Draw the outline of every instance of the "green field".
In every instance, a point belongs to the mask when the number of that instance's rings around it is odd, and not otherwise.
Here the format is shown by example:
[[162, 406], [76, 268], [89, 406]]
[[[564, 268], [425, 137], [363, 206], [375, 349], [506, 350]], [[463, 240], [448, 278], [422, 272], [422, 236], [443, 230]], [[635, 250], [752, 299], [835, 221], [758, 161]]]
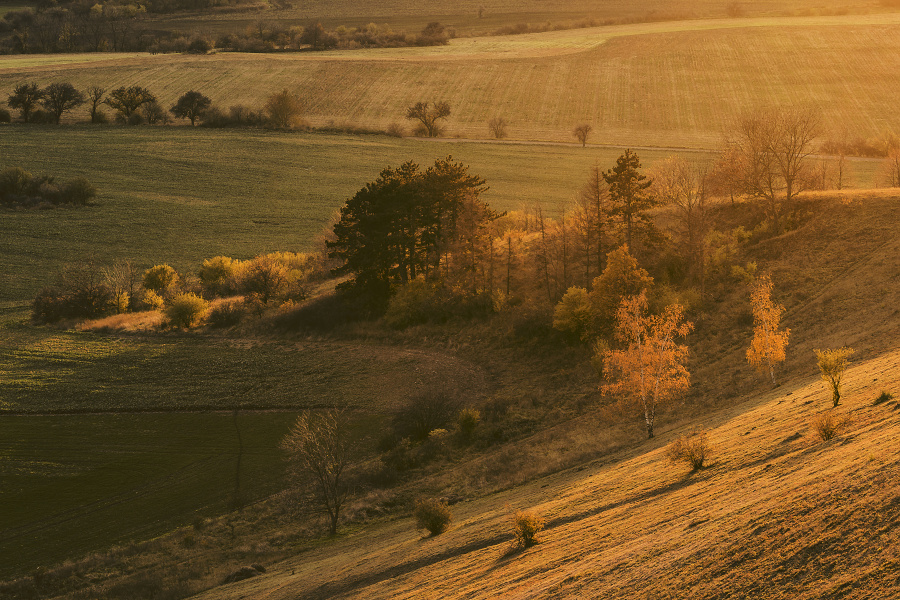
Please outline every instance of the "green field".
[[[49, 173], [63, 180], [78, 175], [85, 176], [101, 190], [95, 206], [73, 209], [0, 211], [0, 301], [24, 302], [53, 280], [67, 262], [93, 256], [106, 264], [127, 257], [145, 266], [167, 262], [184, 271], [196, 271], [203, 259], [222, 254], [243, 258], [278, 250], [308, 250], [346, 199], [387, 166], [414, 159], [424, 165], [450, 153], [486, 179], [491, 188], [484, 198], [499, 211], [541, 204], [553, 215], [579, 191], [592, 164], [612, 166], [622, 149], [566, 146], [427, 141], [376, 136], [338, 136], [249, 131], [148, 127], [5, 127], [0, 138], [0, 166], [20, 166], [34, 173]], [[672, 153], [670, 151], [640, 152], [647, 165]], [[707, 154], [689, 153], [690, 157], [705, 158]]]
[[[305, 98], [308, 120], [314, 125], [333, 123], [383, 128], [403, 121], [405, 107], [418, 100], [443, 99], [450, 103], [453, 113], [447, 124], [448, 137], [488, 138], [487, 119], [500, 114], [510, 123], [509, 134], [514, 139], [572, 141], [572, 128], [579, 123], [593, 124], [592, 140], [622, 145], [715, 148], [740, 112], [760, 104], [812, 104], [821, 107], [826, 126], [835, 136], [845, 130], [852, 136], [875, 137], [900, 128], [893, 105], [900, 92], [900, 14], [817, 17], [700, 20], [615, 26], [518, 36], [456, 39], [446, 47], [258, 55], [220, 53], [207, 56], [158, 55], [109, 57], [83, 54], [84, 62], [13, 56], [0, 61], [0, 97], [25, 79], [45, 83], [67, 79], [82, 88], [96, 83], [109, 88], [135, 84], [149, 87], [166, 107], [191, 88], [203, 92], [224, 108], [237, 104], [260, 107], [268, 95], [287, 87]], [[71, 116], [83, 121], [85, 112]]]
[[[24, 574], [39, 565], [47, 565], [116, 544], [148, 539], [189, 523], [198, 516], [211, 516], [228, 509], [234, 496], [239, 443], [232, 413], [158, 413], [50, 416], [5, 416], [0, 419], [0, 532], [0, 576]], [[243, 446], [240, 468], [240, 493], [250, 501], [283, 489], [282, 454], [276, 446], [297, 413], [266, 412], [241, 414], [236, 418]]]

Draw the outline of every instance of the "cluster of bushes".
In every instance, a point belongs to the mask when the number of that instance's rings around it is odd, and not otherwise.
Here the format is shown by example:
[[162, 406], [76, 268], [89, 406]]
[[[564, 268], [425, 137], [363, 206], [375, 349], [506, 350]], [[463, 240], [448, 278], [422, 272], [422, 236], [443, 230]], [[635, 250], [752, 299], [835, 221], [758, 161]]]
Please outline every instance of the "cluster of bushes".
[[261, 314], [271, 303], [288, 304], [306, 297], [305, 282], [320, 268], [318, 255], [284, 252], [261, 255], [247, 261], [220, 256], [204, 261], [196, 276], [180, 274], [166, 263], [142, 271], [130, 262], [117, 263], [111, 267], [102, 267], [92, 262], [71, 266], [63, 272], [57, 285], [43, 289], [32, 303], [32, 314], [35, 321], [51, 323], [64, 319], [96, 318], [112, 314], [149, 310], [161, 310], [170, 326], [187, 329], [206, 322], [215, 327], [236, 326], [247, 314]]
[[82, 177], [76, 177], [65, 183], [56, 182], [54, 177], [46, 175], [34, 176], [29, 172], [17, 167], [7, 167], [0, 171], [0, 205], [45, 206], [66, 204], [67, 205], [84, 206], [96, 196], [97, 190], [88, 180]]

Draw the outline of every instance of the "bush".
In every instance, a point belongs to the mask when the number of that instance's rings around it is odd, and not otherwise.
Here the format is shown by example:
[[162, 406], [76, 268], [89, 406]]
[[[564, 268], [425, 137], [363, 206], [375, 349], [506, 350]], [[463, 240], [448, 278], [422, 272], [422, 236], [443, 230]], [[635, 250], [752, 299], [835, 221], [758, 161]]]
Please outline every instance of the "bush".
[[666, 450], [666, 456], [673, 463], [683, 462], [688, 464], [694, 472], [695, 471], [704, 468], [706, 462], [710, 459], [712, 450], [707, 438], [706, 432], [701, 430], [692, 432], [688, 435], [680, 437], [670, 444]]
[[883, 389], [879, 396], [873, 401], [873, 405], [878, 405], [893, 400], [894, 396], [890, 393]]
[[545, 520], [534, 512], [530, 511], [516, 511], [513, 517], [514, 533], [515, 537], [514, 546], [520, 549], [526, 549], [538, 543], [537, 535], [543, 528], [545, 524]]
[[96, 197], [97, 190], [88, 180], [83, 177], [76, 177], [61, 188], [60, 193], [60, 202], [83, 206], [88, 204], [89, 201]]
[[210, 259], [205, 259], [198, 272], [199, 278], [204, 291], [208, 296], [224, 296], [235, 292], [235, 287], [233, 278], [241, 261], [237, 261], [227, 256], [217, 256]]
[[188, 329], [196, 325], [200, 322], [207, 312], [209, 307], [208, 302], [193, 293], [179, 294], [172, 300], [171, 304], [164, 309], [164, 313], [170, 325], [176, 327]]
[[479, 411], [473, 408], [464, 408], [458, 413], [457, 423], [460, 433], [466, 440], [470, 439], [481, 420], [481, 415]]
[[433, 536], [439, 535], [447, 530], [452, 520], [452, 514], [445, 500], [431, 499], [419, 499], [415, 503], [414, 515], [416, 519], [416, 529], [426, 529]]
[[558, 330], [570, 333], [582, 340], [587, 340], [590, 334], [591, 314], [590, 298], [587, 289], [579, 287], [570, 287], [554, 309], [553, 322], [553, 327]]
[[241, 322], [246, 313], [246, 307], [242, 301], [233, 300], [219, 303], [211, 309], [208, 318], [208, 322], [211, 327], [218, 328], [235, 326]]
[[391, 123], [386, 130], [386, 135], [393, 137], [401, 138], [405, 136], [406, 132], [405, 128], [401, 125], [397, 123]]
[[0, 123], [11, 123], [11, 115], [9, 111], [5, 109], [0, 109]]
[[443, 392], [428, 394], [420, 394], [411, 398], [408, 404], [395, 415], [393, 427], [398, 438], [409, 438], [416, 441], [426, 440], [432, 431], [443, 428], [450, 423], [459, 410], [459, 400]]
[[813, 429], [822, 441], [828, 441], [834, 438], [847, 428], [852, 422], [849, 416], [839, 417], [835, 416], [831, 411], [821, 414], [813, 420], [812, 425]]
[[178, 283], [179, 279], [178, 273], [170, 266], [166, 264], [162, 264], [149, 268], [144, 274], [142, 283], [144, 288], [158, 294], [163, 295]]

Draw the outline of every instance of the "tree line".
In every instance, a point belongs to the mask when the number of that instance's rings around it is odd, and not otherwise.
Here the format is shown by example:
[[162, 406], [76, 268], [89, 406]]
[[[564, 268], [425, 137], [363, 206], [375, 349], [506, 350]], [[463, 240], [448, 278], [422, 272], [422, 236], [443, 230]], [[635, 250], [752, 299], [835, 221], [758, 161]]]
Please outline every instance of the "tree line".
[[[53, 83], [41, 89], [36, 82], [17, 84], [7, 99], [7, 105], [18, 113], [18, 120], [23, 123], [60, 123], [64, 115], [84, 105], [91, 124], [108, 124], [109, 118], [102, 108], [113, 109], [115, 123], [132, 125], [143, 124], [167, 124], [173, 117], [189, 121], [192, 126], [201, 123], [213, 127], [236, 126], [260, 126], [286, 129], [303, 125], [304, 104], [297, 95], [285, 90], [270, 95], [262, 107], [255, 109], [242, 105], [232, 106], [227, 113], [214, 105], [209, 97], [195, 90], [187, 91], [167, 110], [162, 106], [153, 92], [142, 86], [124, 86], [110, 90], [96, 85], [88, 87], [86, 91], [78, 90], [69, 82]], [[12, 122], [12, 116], [8, 111], [0, 110], [0, 122]]]
[[189, 36], [177, 31], [163, 31], [146, 21], [147, 14], [202, 9], [221, 2], [214, 0], [152, 0], [145, 2], [112, 1], [100, 3], [77, 0], [69, 3], [41, 2], [37, 7], [8, 11], [0, 21], [0, 54], [146, 51], [154, 53], [181, 52], [205, 54], [215, 49], [243, 52], [263, 52], [419, 46], [445, 45], [455, 34], [453, 30], [437, 22], [428, 23], [419, 33], [396, 32], [386, 25], [369, 24], [361, 27], [341, 26], [328, 30], [318, 21], [292, 25], [260, 21], [248, 26], [241, 32], [224, 33], [216, 38], [196, 34]]

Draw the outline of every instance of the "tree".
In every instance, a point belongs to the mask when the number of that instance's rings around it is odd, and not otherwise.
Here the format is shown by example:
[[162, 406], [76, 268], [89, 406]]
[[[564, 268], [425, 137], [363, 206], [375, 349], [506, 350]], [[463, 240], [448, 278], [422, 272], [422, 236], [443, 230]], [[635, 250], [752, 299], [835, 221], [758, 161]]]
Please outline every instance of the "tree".
[[39, 89], [37, 84], [33, 82], [31, 83], [24, 83], [16, 86], [13, 93], [8, 98], [7, 105], [14, 110], [19, 110], [22, 121], [26, 123], [30, 121], [32, 113], [40, 101], [43, 97], [43, 92]]
[[139, 110], [142, 105], [157, 101], [155, 95], [145, 88], [138, 86], [132, 86], [127, 88], [123, 87], [118, 88], [110, 92], [108, 97], [102, 102], [116, 110], [120, 119], [124, 122], [128, 122], [131, 116]]
[[693, 168], [682, 158], [672, 156], [654, 166], [652, 188], [655, 196], [663, 203], [675, 207], [678, 218], [676, 229], [681, 239], [682, 252], [689, 266], [691, 272], [700, 282], [702, 292], [705, 267], [703, 246], [707, 230], [707, 215], [708, 207], [706, 189], [706, 174], [701, 168]]
[[618, 158], [615, 166], [604, 174], [604, 178], [609, 186], [609, 194], [611, 206], [609, 213], [611, 217], [620, 219], [625, 233], [624, 243], [634, 252], [634, 234], [638, 229], [643, 230], [644, 237], [652, 239], [659, 235], [646, 211], [660, 204], [658, 200], [648, 192], [653, 182], [640, 172], [641, 165], [639, 157], [628, 148], [625, 153]]
[[69, 83], [54, 83], [47, 86], [42, 92], [41, 105], [53, 116], [55, 124], [59, 124], [63, 113], [84, 104], [86, 100], [84, 94], [76, 89]]
[[192, 127], [197, 119], [202, 117], [205, 112], [211, 105], [211, 100], [200, 92], [194, 91], [189, 91], [180, 97], [174, 106], [170, 107], [170, 111], [176, 118], [186, 118], [190, 120]]
[[472, 264], [462, 256], [475, 250], [472, 246], [479, 227], [498, 216], [479, 200], [479, 195], [487, 189], [480, 177], [468, 174], [468, 168], [449, 157], [438, 160], [424, 172], [413, 162], [408, 162], [395, 169], [386, 167], [375, 181], [367, 184], [342, 206], [340, 220], [333, 228], [335, 239], [327, 243], [330, 257], [339, 259], [343, 264], [334, 270], [335, 274], [352, 274], [354, 279], [342, 285], [342, 289], [362, 293], [374, 306], [386, 302], [395, 286], [407, 283], [420, 275], [433, 279], [441, 276], [441, 267], [454, 263]]
[[598, 164], [591, 167], [588, 180], [579, 192], [574, 221], [581, 238], [583, 253], [585, 261], [585, 285], [590, 286], [592, 280], [591, 257], [592, 251], [596, 258], [596, 271], [599, 275], [604, 267], [603, 261], [607, 253], [608, 223], [607, 213], [609, 201], [609, 187], [604, 178], [604, 173]]
[[106, 89], [96, 85], [88, 87], [87, 96], [91, 106], [90, 110], [91, 122], [93, 123], [97, 123], [101, 122], [101, 119], [105, 119], [105, 117], [101, 117], [102, 114], [99, 110], [99, 106], [103, 101]]
[[594, 279], [590, 296], [593, 334], [606, 335], [613, 331], [618, 307], [625, 298], [642, 294], [652, 286], [653, 279], [646, 270], [642, 268], [630, 253], [627, 246], [623, 246], [607, 254], [606, 267], [601, 275]]
[[416, 133], [423, 134], [428, 137], [438, 137], [443, 133], [443, 129], [438, 123], [439, 120], [445, 119], [450, 116], [451, 112], [449, 104], [444, 101], [433, 102], [433, 106], [428, 102], [418, 102], [414, 105], [408, 108], [406, 116], [408, 120], [416, 120], [421, 123], [417, 129]]
[[844, 347], [834, 349], [829, 349], [823, 350], [815, 349], [814, 352], [817, 358], [817, 364], [820, 370], [821, 377], [830, 387], [833, 393], [833, 407], [837, 407], [840, 401], [841, 393], [842, 379], [848, 363], [849, 359], [855, 352], [852, 348]]
[[733, 144], [727, 144], [713, 165], [709, 174], [708, 181], [710, 193], [717, 196], [727, 196], [734, 205], [735, 196], [743, 192], [744, 188], [743, 184], [745, 169], [743, 163], [743, 157], [738, 147]]
[[304, 105], [301, 99], [296, 95], [291, 93], [286, 89], [279, 92], [268, 97], [264, 106], [264, 110], [268, 118], [271, 125], [276, 128], [287, 129], [302, 125], [302, 116], [304, 109]]
[[745, 114], [740, 120], [732, 143], [737, 149], [744, 169], [743, 186], [746, 193], [761, 202], [764, 212], [773, 225], [775, 231], [780, 232], [783, 226], [783, 218], [792, 211], [796, 197], [804, 190], [807, 184], [807, 159], [815, 150], [813, 143], [821, 131], [820, 114], [811, 108], [783, 107], [781, 108], [761, 109]]
[[773, 303], [771, 296], [773, 284], [769, 275], [763, 275], [756, 280], [751, 289], [751, 305], [754, 321], [754, 335], [747, 353], [748, 362], [761, 372], [769, 372], [773, 385], [777, 384], [774, 370], [776, 364], [785, 360], [785, 349], [787, 345], [790, 329], [779, 331], [780, 319], [785, 307]]
[[684, 310], [680, 305], [674, 304], [667, 307], [662, 315], [647, 315], [647, 296], [643, 292], [637, 296], [632, 296], [622, 301], [617, 314], [617, 326], [616, 337], [624, 346], [620, 349], [607, 351], [604, 362], [604, 371], [617, 380], [602, 387], [608, 393], [623, 394], [626, 399], [637, 403], [643, 409], [648, 439], [654, 437], [654, 426], [657, 409], [662, 404], [672, 399], [680, 392], [688, 387], [690, 375], [683, 364], [688, 354], [687, 346], [676, 344], [675, 339], [686, 336], [693, 328], [693, 323], [683, 322]]
[[506, 132], [507, 123], [503, 117], [499, 116], [495, 116], [488, 120], [488, 127], [495, 139], [504, 139], [507, 135], [507, 130]]
[[322, 507], [329, 517], [331, 535], [336, 535], [341, 511], [351, 492], [346, 475], [355, 447], [345, 413], [338, 411], [329, 411], [322, 413], [306, 412], [301, 414], [281, 442], [280, 447], [287, 452], [288, 462], [293, 475], [306, 485], [315, 501]]
[[592, 126], [589, 124], [582, 124], [575, 127], [573, 131], [573, 134], [580, 143], [585, 147], [588, 137], [592, 130]]

